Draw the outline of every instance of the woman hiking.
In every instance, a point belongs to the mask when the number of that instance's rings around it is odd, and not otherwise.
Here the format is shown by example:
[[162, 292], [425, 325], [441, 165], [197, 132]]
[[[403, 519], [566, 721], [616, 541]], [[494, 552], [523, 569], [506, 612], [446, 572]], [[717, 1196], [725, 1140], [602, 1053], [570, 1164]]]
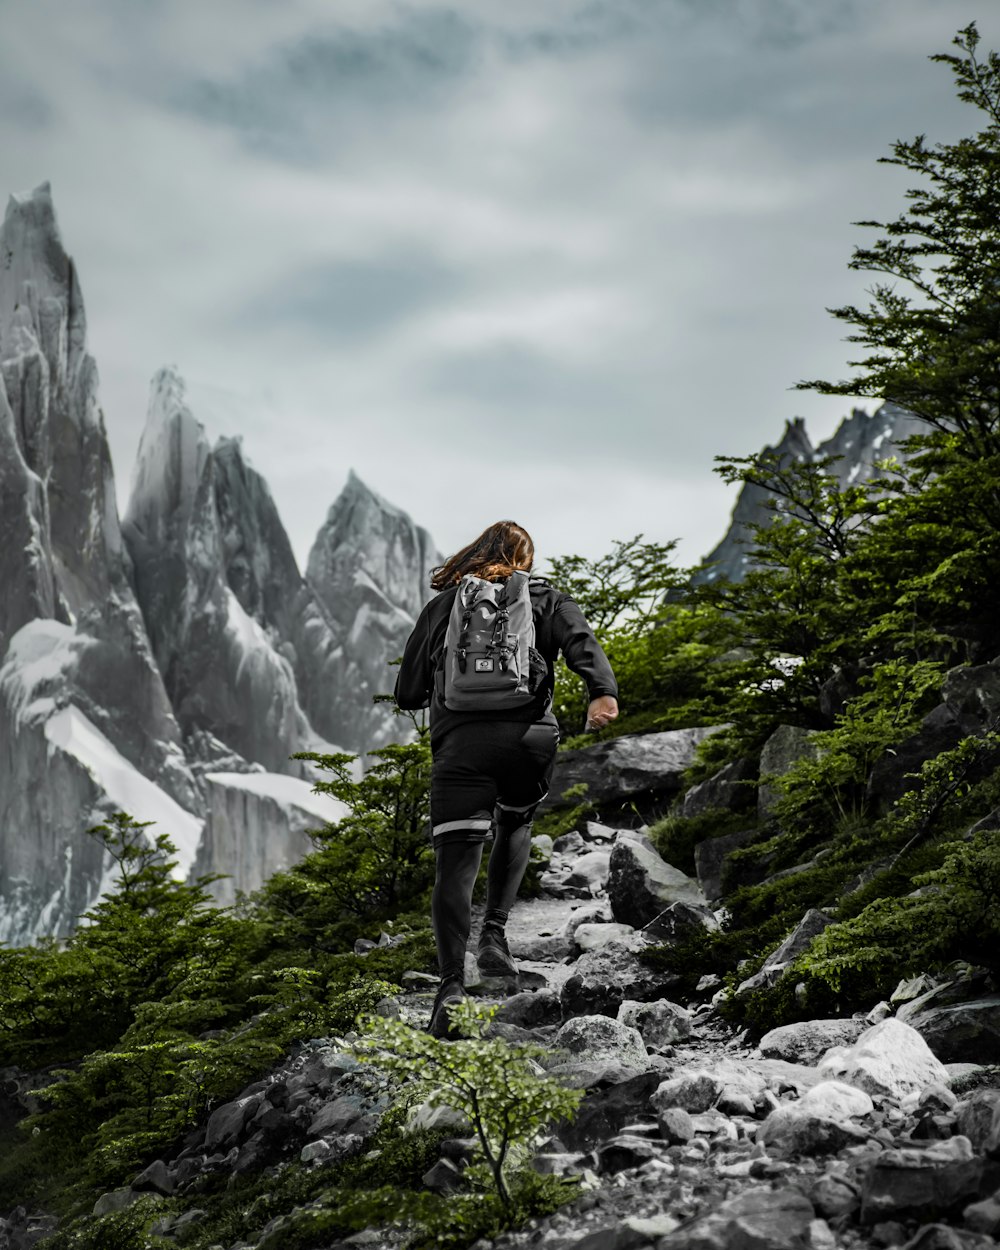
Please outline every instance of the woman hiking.
[[587, 729], [600, 729], [618, 715], [617, 686], [610, 664], [576, 602], [541, 579], [530, 576], [535, 547], [528, 533], [513, 521], [499, 521], [433, 571], [431, 587], [439, 593], [423, 609], [406, 644], [395, 687], [396, 703], [405, 710], [430, 709], [432, 838], [437, 868], [431, 908], [441, 979], [429, 1026], [434, 1037], [453, 1037], [447, 1008], [464, 998], [465, 953], [471, 927], [472, 895], [485, 841], [494, 837], [488, 865], [486, 906], [477, 962], [483, 975], [517, 977], [505, 937], [505, 926], [529, 859], [532, 817], [548, 786], [560, 734], [552, 708], [555, 661], [561, 651], [569, 667], [585, 681], [589, 695]]

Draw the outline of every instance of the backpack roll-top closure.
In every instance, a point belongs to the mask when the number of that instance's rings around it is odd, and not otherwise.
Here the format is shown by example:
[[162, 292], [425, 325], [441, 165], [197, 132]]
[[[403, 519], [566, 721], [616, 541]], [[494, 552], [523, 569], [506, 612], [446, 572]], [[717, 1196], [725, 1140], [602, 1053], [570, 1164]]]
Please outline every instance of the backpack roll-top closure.
[[470, 574], [462, 578], [448, 622], [443, 655], [444, 679], [444, 703], [452, 710], [497, 710], [522, 706], [534, 697], [529, 685], [529, 648], [534, 644], [534, 624], [528, 589], [528, 574], [516, 571], [503, 583], [490, 582]]

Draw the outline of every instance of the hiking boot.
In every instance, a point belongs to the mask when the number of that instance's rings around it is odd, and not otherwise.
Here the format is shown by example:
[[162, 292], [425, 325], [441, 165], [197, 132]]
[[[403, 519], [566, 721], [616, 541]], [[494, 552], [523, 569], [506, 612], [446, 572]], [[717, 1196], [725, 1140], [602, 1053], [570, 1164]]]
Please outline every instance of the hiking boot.
[[479, 941], [477, 960], [480, 973], [484, 976], [514, 978], [518, 977], [518, 968], [512, 958], [502, 929], [492, 925], [484, 925]]
[[428, 1031], [434, 1038], [454, 1040], [461, 1036], [450, 1023], [448, 1007], [463, 1001], [465, 997], [464, 982], [456, 977], [441, 981], [432, 1010]]

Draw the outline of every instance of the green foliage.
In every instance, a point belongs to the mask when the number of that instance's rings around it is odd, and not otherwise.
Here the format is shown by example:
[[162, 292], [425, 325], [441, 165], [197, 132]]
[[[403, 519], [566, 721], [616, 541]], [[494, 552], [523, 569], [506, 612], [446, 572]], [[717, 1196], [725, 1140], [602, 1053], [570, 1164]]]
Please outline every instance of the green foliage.
[[302, 753], [295, 757], [311, 761], [325, 776], [313, 788], [344, 803], [349, 810], [343, 818], [311, 833], [317, 850], [295, 867], [270, 879], [261, 893], [267, 916], [286, 942], [305, 941], [322, 949], [338, 949], [378, 916], [387, 916], [428, 889], [433, 879], [433, 859], [429, 838], [430, 747], [426, 731], [420, 731], [415, 742], [388, 745], [369, 754], [377, 761], [359, 778], [352, 771], [356, 756]]
[[[643, 543], [641, 534], [628, 541], [614, 541], [610, 553], [593, 560], [575, 555], [552, 560], [550, 575], [554, 583], [577, 601], [607, 654], [619, 683], [621, 715], [604, 733], [604, 737], [630, 732], [707, 723], [721, 706], [718, 691], [726, 685], [720, 659], [733, 643], [732, 622], [709, 604], [687, 604], [678, 600], [688, 581], [688, 572], [671, 567], [670, 559], [676, 543]], [[555, 710], [568, 746], [587, 745], [592, 738], [579, 738], [589, 700], [584, 684], [560, 661]]]
[[[656, 849], [666, 861], [690, 876], [695, 874], [694, 849], [699, 842], [751, 828], [756, 824], [756, 815], [738, 811], [710, 810], [693, 817], [685, 817], [675, 814], [669, 815], [654, 823], [649, 829], [649, 835]], [[747, 785], [748, 796], [754, 795], [752, 786]]]
[[357, 1056], [404, 1080], [410, 1099], [422, 1098], [450, 1107], [468, 1118], [476, 1137], [483, 1162], [466, 1170], [465, 1175], [480, 1187], [491, 1186], [503, 1207], [510, 1211], [515, 1204], [509, 1176], [523, 1160], [528, 1147], [553, 1121], [572, 1116], [582, 1097], [582, 1091], [568, 1088], [553, 1079], [534, 1074], [531, 1062], [547, 1055], [543, 1048], [484, 1037], [496, 1011], [467, 999], [450, 1009], [451, 1022], [466, 1035], [456, 1043], [437, 1039], [399, 1021], [376, 1018], [369, 1022], [364, 1036], [356, 1045]]

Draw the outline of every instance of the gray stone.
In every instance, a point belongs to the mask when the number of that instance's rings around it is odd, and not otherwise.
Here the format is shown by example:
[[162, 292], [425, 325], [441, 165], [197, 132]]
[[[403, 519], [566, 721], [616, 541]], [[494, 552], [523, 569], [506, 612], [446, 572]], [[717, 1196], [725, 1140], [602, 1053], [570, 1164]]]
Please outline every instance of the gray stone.
[[124, 1187], [101, 1195], [95, 1202], [92, 1213], [95, 1217], [115, 1213], [126, 1209], [140, 1199], [145, 1196], [129, 1187]]
[[756, 763], [752, 760], [744, 758], [729, 763], [706, 780], [692, 787], [684, 796], [681, 811], [683, 817], [690, 818], [714, 811], [727, 812], [753, 806], [754, 785], [757, 775]]
[[562, 934], [530, 937], [509, 938], [509, 945], [512, 956], [517, 960], [556, 963], [568, 957], [573, 951], [573, 946]]
[[809, 948], [811, 942], [832, 922], [824, 912], [817, 909], [809, 909], [795, 928], [767, 958], [759, 971], [742, 982], [736, 990], [736, 997], [743, 997], [755, 990], [773, 985], [792, 961]]
[[597, 1151], [599, 1172], [606, 1175], [613, 1175], [628, 1169], [638, 1168], [650, 1160], [662, 1157], [663, 1149], [661, 1144], [649, 1138], [633, 1134], [621, 1134], [599, 1145]]
[[573, 1119], [560, 1125], [558, 1135], [570, 1150], [585, 1150], [621, 1131], [625, 1125], [634, 1122], [636, 1118], [648, 1111], [649, 1101], [660, 1080], [657, 1072], [645, 1071], [606, 1086], [588, 1090]]
[[811, 1113], [792, 1104], [781, 1106], [770, 1114], [757, 1132], [757, 1140], [772, 1149], [788, 1155], [823, 1155], [836, 1154], [848, 1147], [860, 1145], [868, 1140], [868, 1132], [849, 1122]]
[[908, 1021], [922, 1036], [936, 1056], [943, 1062], [995, 1063], [1000, 1055], [1000, 994], [969, 1001], [940, 1006], [931, 1006], [908, 1015]]
[[679, 901], [669, 905], [642, 929], [643, 936], [660, 944], [675, 944], [702, 937], [707, 933], [719, 931], [719, 922], [709, 907], [684, 901]]
[[571, 869], [563, 884], [567, 889], [587, 891], [591, 894], [597, 894], [605, 888], [609, 871], [610, 852], [604, 848], [587, 852], [572, 860]]
[[707, 899], [716, 900], [737, 886], [755, 884], [764, 879], [767, 870], [766, 861], [747, 861], [741, 865], [738, 877], [734, 878], [733, 867], [729, 858], [734, 851], [752, 843], [762, 835], [756, 829], [748, 829], [702, 840], [695, 845], [694, 854], [697, 878]]
[[890, 1006], [898, 1010], [905, 1004], [919, 998], [939, 985], [940, 981], [926, 974], [921, 974], [915, 977], [901, 980], [896, 987], [889, 999]]
[[574, 938], [576, 945], [583, 951], [593, 950], [607, 944], [608, 941], [629, 939], [636, 931], [633, 926], [614, 922], [608, 923], [592, 923], [582, 924], [576, 927]]
[[634, 938], [627, 941], [612, 941], [597, 949], [583, 953], [574, 966], [573, 974], [563, 985], [560, 995], [564, 1016], [601, 1014], [615, 1016], [622, 1001], [629, 999], [647, 1001], [663, 997], [670, 986], [679, 982], [679, 978], [664, 975], [642, 962], [638, 953], [647, 947], [641, 939]]
[[207, 1123], [205, 1143], [207, 1151], [213, 1151], [233, 1143], [242, 1135], [245, 1126], [258, 1110], [263, 1100], [263, 1093], [259, 1093], [219, 1106], [210, 1116]]
[[719, 727], [675, 730], [641, 735], [627, 735], [578, 750], [560, 752], [557, 756], [549, 794], [542, 804], [543, 809], [574, 801], [563, 798], [567, 790], [582, 783], [587, 787], [586, 798], [597, 805], [625, 801], [643, 794], [658, 795], [677, 793], [682, 787], [684, 773], [694, 761], [697, 748], [701, 741]]
[[561, 1243], [561, 1250], [642, 1250], [649, 1245], [649, 1239], [645, 1233], [636, 1230], [623, 1223], [615, 1223], [602, 1226], [592, 1231], [570, 1235], [570, 1239]]
[[864, 1091], [841, 1082], [828, 1080], [820, 1082], [805, 1092], [799, 1102], [794, 1105], [796, 1109], [817, 1116], [838, 1120], [871, 1115], [874, 1109], [872, 1099]]
[[696, 881], [664, 861], [647, 840], [627, 830], [618, 835], [611, 849], [607, 888], [613, 915], [617, 921], [640, 928], [652, 921], [671, 903], [681, 901], [704, 906], [705, 899]]
[[971, 1231], [993, 1237], [1000, 1237], [1000, 1190], [989, 1197], [966, 1207], [963, 1213], [963, 1220], [965, 1227]]
[[559, 996], [554, 990], [544, 989], [534, 992], [523, 992], [512, 995], [501, 1004], [497, 1014], [498, 1021], [529, 1028], [560, 1023], [562, 1016]]
[[723, 1082], [715, 1073], [702, 1070], [692, 1070], [662, 1082], [657, 1088], [650, 1099], [651, 1106], [658, 1113], [672, 1107], [679, 1107], [690, 1113], [698, 1113], [706, 1111], [715, 1104], [723, 1089]]
[[676, 1106], [667, 1106], [657, 1113], [657, 1121], [661, 1137], [670, 1145], [684, 1145], [695, 1136], [695, 1127], [690, 1115], [684, 1108]]
[[609, 923], [613, 920], [608, 902], [597, 902], [580, 906], [573, 913], [566, 923], [563, 934], [568, 941], [575, 942], [575, 933], [580, 926], [585, 924]]
[[910, 1147], [885, 1150], [873, 1163], [863, 1178], [861, 1216], [862, 1223], [871, 1224], [890, 1219], [913, 1218], [927, 1222], [943, 1215], [958, 1205], [978, 1198], [983, 1171], [983, 1160], [975, 1156], [969, 1138], [958, 1136], [943, 1142], [935, 1142], [923, 1149]]
[[754, 1188], [724, 1201], [718, 1208], [658, 1242], [660, 1250], [783, 1250], [804, 1250], [808, 1229], [814, 1217], [813, 1205], [799, 1191], [764, 1188]]
[[1000, 1090], [989, 1088], [980, 1088], [973, 1091], [957, 1105], [957, 1132], [968, 1137], [976, 1151], [993, 1156], [1000, 1156]]
[[819, 1177], [808, 1195], [820, 1216], [830, 1219], [852, 1214], [860, 1208], [860, 1194], [858, 1188], [845, 1176], [827, 1171]]
[[784, 724], [778, 726], [764, 745], [760, 759], [760, 782], [758, 792], [758, 816], [765, 821], [771, 816], [780, 793], [768, 778], [783, 777], [800, 759], [816, 757], [817, 749], [814, 740], [814, 732], [795, 726]]
[[422, 1176], [422, 1184], [433, 1192], [441, 1194], [449, 1194], [462, 1187], [462, 1176], [459, 1168], [451, 1159], [441, 1158]]
[[531, 849], [532, 859], [536, 862], [547, 862], [551, 859], [554, 849], [554, 844], [553, 840], [549, 835], [543, 834], [536, 834], [531, 839]]
[[132, 1183], [132, 1189], [141, 1191], [151, 1190], [166, 1196], [172, 1195], [176, 1186], [176, 1177], [170, 1170], [166, 1162], [162, 1160], [155, 1160], [136, 1176]]
[[815, 1064], [830, 1047], [853, 1044], [868, 1026], [864, 1019], [844, 1018], [840, 1019], [804, 1021], [778, 1027], [765, 1034], [757, 1045], [764, 1057], [782, 1059], [792, 1062], [806, 1064]]
[[845, 1081], [873, 1095], [887, 1096], [899, 1099], [910, 1093], [917, 1093], [928, 1085], [947, 1083], [947, 1073], [916, 1030], [893, 1016], [864, 1031], [853, 1046], [831, 1048], [819, 1064], [821, 1077]]
[[346, 1132], [354, 1126], [367, 1114], [369, 1109], [364, 1099], [355, 1095], [343, 1095], [321, 1107], [309, 1123], [307, 1134], [310, 1138], [340, 1134]]
[[553, 1039], [553, 1047], [582, 1057], [591, 1062], [611, 1060], [639, 1068], [644, 1067], [649, 1056], [639, 1030], [602, 1015], [577, 1017], [566, 1021]]
[[572, 830], [555, 838], [552, 844], [553, 852], [562, 855], [582, 851], [586, 845], [580, 831]]
[[666, 1047], [691, 1036], [692, 1028], [690, 1014], [685, 1008], [666, 999], [651, 1002], [623, 1001], [618, 1011], [617, 1020], [638, 1030], [647, 1046]]

